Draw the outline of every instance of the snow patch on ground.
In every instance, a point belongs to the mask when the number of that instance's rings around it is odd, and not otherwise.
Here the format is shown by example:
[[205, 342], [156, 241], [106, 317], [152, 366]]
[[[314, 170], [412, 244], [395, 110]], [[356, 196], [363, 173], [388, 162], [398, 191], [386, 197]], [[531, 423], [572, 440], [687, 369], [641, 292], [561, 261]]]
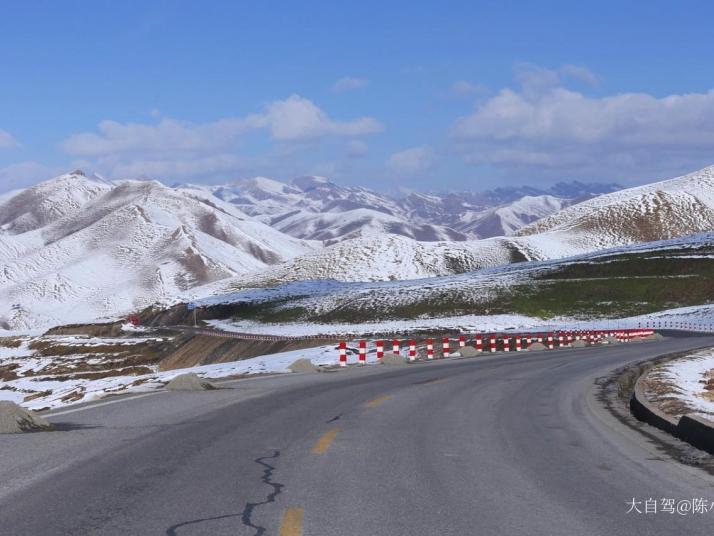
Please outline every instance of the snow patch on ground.
[[672, 361], [657, 368], [664, 380], [673, 383], [677, 389], [668, 395], [678, 399], [694, 410], [695, 413], [711, 420], [714, 416], [714, 391], [706, 391], [704, 388], [708, 379], [714, 378], [714, 376], [706, 376], [707, 373], [714, 374], [714, 349], [708, 349], [683, 358]]
[[[43, 375], [22, 377], [23, 374], [40, 371], [51, 363], [52, 358], [34, 357], [32, 352], [25, 343], [20, 349], [0, 348], [0, 366], [13, 362], [21, 362], [22, 366], [14, 371], [21, 377], [14, 380], [0, 382], [0, 400], [9, 400], [28, 408], [36, 410], [61, 407], [73, 404], [98, 400], [113, 394], [138, 393], [155, 391], [176, 376], [186, 373], [193, 372], [204, 378], [215, 379], [241, 375], [269, 373], [290, 373], [288, 366], [301, 357], [310, 359], [314, 365], [325, 366], [338, 364], [339, 358], [335, 345], [325, 345], [309, 349], [289, 351], [232, 362], [199, 366], [162, 372], [156, 370], [150, 374], [118, 376], [96, 379], [69, 379], [59, 381]], [[348, 363], [356, 364], [358, 359], [356, 347], [348, 355]], [[34, 393], [48, 392], [52, 392], [26, 401], [25, 397]], [[367, 360], [368, 364], [376, 363], [375, 353], [370, 353]], [[85, 355], [77, 354], [76, 359], [87, 359]], [[107, 338], [102, 341], [107, 344]]]

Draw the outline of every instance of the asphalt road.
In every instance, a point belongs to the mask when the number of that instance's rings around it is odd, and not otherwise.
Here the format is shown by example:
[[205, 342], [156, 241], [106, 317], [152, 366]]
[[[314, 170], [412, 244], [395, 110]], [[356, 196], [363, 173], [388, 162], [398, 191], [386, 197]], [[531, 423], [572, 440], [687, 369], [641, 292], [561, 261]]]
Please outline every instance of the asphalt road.
[[628, 362], [714, 342], [714, 338], [693, 338], [638, 344], [445, 361], [402, 367], [378, 367], [321, 374], [288, 375], [239, 381], [213, 392], [155, 394], [62, 411], [50, 417], [64, 431], [0, 437], [0, 535], [118, 534], [125, 535], [404, 535], [603, 535], [712, 534], [714, 514], [627, 513], [630, 501], [657, 498], [714, 500], [714, 477], [668, 458], [638, 432], [618, 422], [592, 396], [593, 379]]

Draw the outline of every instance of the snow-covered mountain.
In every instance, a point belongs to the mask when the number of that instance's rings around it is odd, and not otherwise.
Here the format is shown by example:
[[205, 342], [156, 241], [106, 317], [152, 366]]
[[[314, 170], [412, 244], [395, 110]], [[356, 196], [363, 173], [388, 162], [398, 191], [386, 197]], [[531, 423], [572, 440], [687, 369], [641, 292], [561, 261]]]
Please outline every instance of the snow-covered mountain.
[[261, 177], [253, 178], [211, 188], [214, 195], [235, 205], [243, 211], [280, 230], [297, 238], [335, 241], [353, 238], [378, 232], [412, 238], [421, 241], [453, 241], [509, 235], [523, 226], [572, 204], [576, 200], [591, 198], [595, 192], [617, 190], [617, 185], [594, 185], [578, 183], [561, 183], [548, 190], [524, 187], [518, 188], [502, 188], [479, 193], [469, 192], [446, 194], [429, 194], [413, 192], [403, 196], [384, 195], [365, 188], [340, 186], [323, 177], [307, 176], [294, 179], [288, 184]]
[[400, 235], [423, 241], [454, 240], [466, 240], [467, 236], [447, 227], [421, 219], [409, 218], [397, 201], [362, 187], [345, 187], [337, 185], [323, 177], [306, 176], [293, 179], [290, 185], [262, 177], [243, 180], [212, 188], [212, 194], [235, 205], [240, 209], [279, 230], [297, 238], [331, 241], [344, 240], [377, 233]]
[[606, 194], [571, 206], [522, 228], [516, 232], [518, 242], [536, 258], [554, 258], [628, 244], [675, 238], [714, 229], [714, 165], [699, 171], [668, 180]]
[[279, 263], [309, 251], [317, 245], [291, 237], [247, 216], [235, 207], [199, 190], [169, 188], [155, 181], [123, 181], [111, 183], [77, 173], [70, 173], [21, 192], [0, 203], [0, 254], [0, 327], [15, 330], [94, 319], [128, 312], [165, 299], [171, 299], [192, 288]]
[[[666, 239], [714, 229], [714, 166], [677, 179], [607, 194], [581, 202], [532, 189], [496, 190], [482, 194], [409, 194], [398, 198], [382, 195], [363, 188], [340, 186], [320, 177], [301, 177], [286, 184], [261, 177], [220, 186], [165, 186], [156, 181], [109, 181], [75, 172], [0, 198], [0, 329], [23, 330], [120, 316], [152, 304], [203, 297], [216, 292], [309, 279], [356, 281], [398, 280], [450, 275], [524, 261], [554, 259], [637, 242]], [[589, 197], [593, 185], [555, 186], [554, 191]], [[503, 234], [485, 240], [470, 237]]]

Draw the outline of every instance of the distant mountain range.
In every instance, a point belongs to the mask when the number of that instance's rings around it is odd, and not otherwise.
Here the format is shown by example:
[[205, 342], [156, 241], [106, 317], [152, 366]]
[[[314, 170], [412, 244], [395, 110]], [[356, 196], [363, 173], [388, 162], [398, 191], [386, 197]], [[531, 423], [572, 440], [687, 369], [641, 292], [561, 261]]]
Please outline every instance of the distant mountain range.
[[322, 177], [301, 177], [285, 183], [259, 177], [219, 186], [180, 185], [169, 187], [157, 181], [107, 180], [75, 171], [22, 191], [0, 195], [0, 330], [25, 331], [54, 325], [117, 317], [155, 303], [166, 304], [248, 287], [270, 287], [288, 281], [319, 279], [351, 281], [400, 280], [449, 275], [523, 261], [555, 259], [610, 247], [681, 236], [714, 229], [714, 166], [682, 177], [641, 187], [611, 192], [615, 185], [561, 184], [549, 189], [504, 188], [481, 193], [383, 195], [364, 188], [339, 186]]
[[572, 204], [598, 195], [620, 189], [617, 184], [560, 183], [548, 189], [525, 187], [503, 188], [481, 192], [466, 192], [439, 194], [410, 193], [404, 196], [388, 196], [365, 188], [340, 186], [322, 177], [304, 176], [285, 183], [262, 177], [252, 178], [214, 187], [199, 187], [236, 206], [246, 213], [292, 236], [299, 238], [333, 241], [354, 238], [375, 233], [395, 234], [421, 241], [462, 241], [470, 239], [509, 235], [521, 227]]

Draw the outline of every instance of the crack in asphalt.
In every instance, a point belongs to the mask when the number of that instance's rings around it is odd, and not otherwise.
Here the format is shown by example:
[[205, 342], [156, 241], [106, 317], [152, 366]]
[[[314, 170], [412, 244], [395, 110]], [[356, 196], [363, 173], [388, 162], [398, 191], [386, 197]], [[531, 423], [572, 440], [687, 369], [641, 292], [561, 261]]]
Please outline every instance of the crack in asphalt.
[[272, 456], [259, 457], [254, 461], [265, 468], [261, 480], [264, 484], [272, 487], [272, 491], [266, 496], [265, 500], [256, 503], [250, 502], [246, 503], [245, 507], [241, 516], [243, 525], [247, 527], [255, 530], [254, 536], [260, 536], [266, 533], [266, 528], [253, 523], [252, 518], [255, 509], [262, 506], [275, 502], [276, 497], [282, 492], [284, 485], [272, 480], [274, 472], [276, 468], [264, 460], [277, 459], [280, 455], [280, 450], [275, 450]]
[[326, 424], [329, 424], [338, 420], [342, 417], [343, 414], [339, 414], [326, 421]]

